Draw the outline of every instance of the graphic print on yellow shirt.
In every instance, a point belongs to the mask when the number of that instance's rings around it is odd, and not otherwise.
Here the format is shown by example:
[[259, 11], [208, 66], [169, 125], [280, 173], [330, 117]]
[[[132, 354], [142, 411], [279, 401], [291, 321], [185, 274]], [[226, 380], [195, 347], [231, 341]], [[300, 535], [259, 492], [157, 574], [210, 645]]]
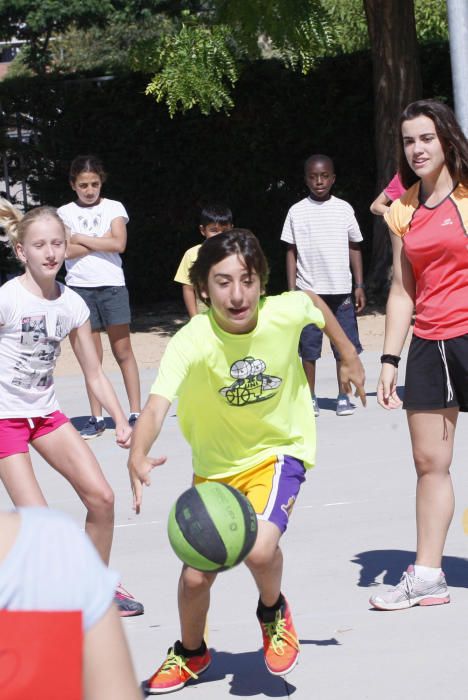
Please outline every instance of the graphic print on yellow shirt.
[[278, 377], [272, 376], [265, 374], [266, 364], [262, 359], [256, 359], [252, 357], [245, 357], [234, 362], [231, 366], [230, 373], [234, 381], [229, 387], [224, 387], [219, 390], [220, 394], [226, 398], [229, 404], [237, 406], [241, 406], [251, 403], [268, 400], [273, 397], [282, 380]]

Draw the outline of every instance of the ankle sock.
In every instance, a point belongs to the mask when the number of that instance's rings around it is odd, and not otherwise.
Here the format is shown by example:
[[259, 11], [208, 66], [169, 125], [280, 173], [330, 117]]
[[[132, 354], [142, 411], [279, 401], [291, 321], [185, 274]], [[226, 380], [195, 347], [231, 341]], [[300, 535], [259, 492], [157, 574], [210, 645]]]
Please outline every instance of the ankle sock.
[[415, 576], [421, 579], [428, 581], [434, 581], [440, 576], [441, 572], [441, 568], [436, 568], [419, 565], [415, 564], [414, 566]]
[[104, 421], [104, 417], [102, 415], [100, 416], [92, 416], [94, 417], [96, 421]]
[[178, 639], [174, 645], [174, 651], [176, 655], [184, 656], [186, 658], [190, 658], [195, 656], [202, 655], [206, 652], [207, 649], [205, 641], [203, 639], [202, 643], [198, 649], [192, 650], [186, 649], [183, 645]]
[[259, 599], [257, 610], [257, 617], [264, 622], [271, 622], [275, 620], [275, 613], [279, 610], [284, 606], [285, 602], [284, 596], [280, 592], [279, 598], [273, 606], [267, 606]]

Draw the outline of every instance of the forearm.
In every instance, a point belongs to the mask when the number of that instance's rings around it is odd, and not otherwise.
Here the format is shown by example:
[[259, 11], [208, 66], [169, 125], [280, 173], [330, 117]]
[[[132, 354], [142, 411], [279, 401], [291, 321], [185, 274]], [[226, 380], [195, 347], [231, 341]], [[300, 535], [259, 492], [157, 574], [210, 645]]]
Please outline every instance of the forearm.
[[199, 313], [198, 312], [196, 297], [194, 289], [191, 285], [183, 284], [182, 287], [182, 293], [184, 301], [189, 317], [192, 318]]
[[137, 461], [142, 457], [146, 457], [149, 453], [153, 445], [160, 433], [165, 417], [170, 407], [171, 403], [164, 397], [157, 395], [151, 394], [144, 408], [137, 421], [133, 435], [129, 458], [129, 463]]
[[89, 254], [90, 251], [95, 252], [123, 253], [126, 247], [119, 241], [111, 236], [94, 237], [81, 234], [73, 234], [72, 239], [72, 245], [78, 245], [85, 248], [85, 249]]
[[353, 356], [357, 356], [356, 349], [345, 333], [334, 315], [326, 303], [316, 294], [309, 290], [305, 292], [311, 298], [315, 306], [323, 313], [325, 324], [323, 331], [338, 350], [340, 357], [344, 358]]
[[402, 289], [397, 289], [392, 286], [388, 299], [386, 309], [385, 333], [383, 353], [399, 356], [401, 352], [411, 324], [412, 317], [414, 310], [414, 303], [412, 298]]
[[361, 251], [359, 247], [352, 247], [350, 244], [349, 252], [351, 269], [355, 285], [363, 285], [363, 267], [362, 256]]
[[90, 388], [97, 399], [112, 417], [116, 424], [126, 423], [126, 417], [116, 395], [111, 383], [105, 375], [100, 365], [99, 365], [94, 372], [88, 372], [86, 376], [87, 382]]
[[90, 250], [84, 246], [80, 244], [72, 243], [69, 242], [67, 246], [66, 255], [66, 259], [75, 259], [89, 254]]
[[382, 191], [378, 197], [373, 201], [370, 207], [370, 210], [374, 215], [381, 216], [387, 211], [391, 203], [384, 191]]
[[296, 246], [289, 245], [286, 255], [286, 270], [287, 278], [288, 290], [296, 290], [297, 265], [297, 251]]

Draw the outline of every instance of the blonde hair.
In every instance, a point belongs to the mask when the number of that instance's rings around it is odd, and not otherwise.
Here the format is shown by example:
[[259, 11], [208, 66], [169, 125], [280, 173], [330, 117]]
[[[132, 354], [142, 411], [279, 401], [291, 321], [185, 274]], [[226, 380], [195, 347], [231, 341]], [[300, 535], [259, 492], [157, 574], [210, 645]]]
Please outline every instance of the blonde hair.
[[11, 246], [14, 250], [18, 243], [23, 243], [26, 235], [27, 230], [30, 224], [42, 218], [52, 218], [59, 222], [65, 234], [65, 227], [55, 208], [48, 206], [44, 206], [33, 208], [25, 214], [23, 214], [7, 200], [0, 197], [0, 226], [4, 228]]

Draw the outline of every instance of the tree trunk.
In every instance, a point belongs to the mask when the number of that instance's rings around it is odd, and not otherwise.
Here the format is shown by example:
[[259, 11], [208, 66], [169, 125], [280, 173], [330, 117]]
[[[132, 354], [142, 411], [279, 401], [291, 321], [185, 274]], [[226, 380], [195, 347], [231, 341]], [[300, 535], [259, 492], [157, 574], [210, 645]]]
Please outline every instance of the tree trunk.
[[[375, 107], [375, 143], [377, 166], [376, 194], [380, 193], [396, 172], [396, 155], [398, 140], [398, 123], [400, 114], [407, 104], [421, 97], [422, 87], [413, 0], [363, 0], [367, 19], [373, 64], [374, 103]], [[382, 298], [388, 287], [391, 259], [391, 248], [386, 226], [381, 217], [375, 217], [373, 232], [372, 257], [367, 281], [372, 297]]]

